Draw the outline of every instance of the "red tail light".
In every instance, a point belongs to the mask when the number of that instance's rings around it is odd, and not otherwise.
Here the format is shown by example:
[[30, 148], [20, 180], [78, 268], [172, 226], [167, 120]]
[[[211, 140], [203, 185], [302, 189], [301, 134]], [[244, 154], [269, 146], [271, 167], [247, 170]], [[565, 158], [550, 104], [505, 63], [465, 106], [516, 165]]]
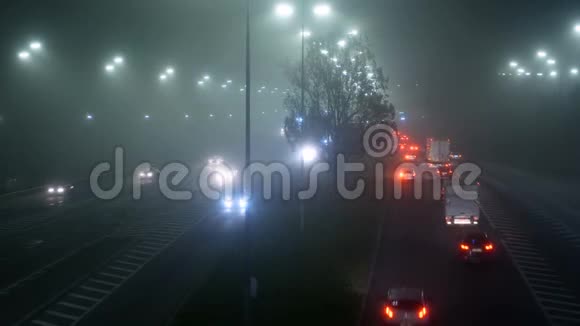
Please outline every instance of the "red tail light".
[[419, 309], [418, 316], [421, 320], [422, 319], [426, 317], [427, 313], [427, 309], [424, 305], [420, 311]]
[[460, 249], [463, 250], [469, 250], [469, 246], [463, 243], [460, 244]]
[[384, 311], [386, 316], [390, 319], [394, 318], [394, 312], [390, 306], [386, 306]]
[[485, 245], [484, 248], [486, 251], [490, 251], [493, 250], [493, 244], [491, 243], [489, 243]]

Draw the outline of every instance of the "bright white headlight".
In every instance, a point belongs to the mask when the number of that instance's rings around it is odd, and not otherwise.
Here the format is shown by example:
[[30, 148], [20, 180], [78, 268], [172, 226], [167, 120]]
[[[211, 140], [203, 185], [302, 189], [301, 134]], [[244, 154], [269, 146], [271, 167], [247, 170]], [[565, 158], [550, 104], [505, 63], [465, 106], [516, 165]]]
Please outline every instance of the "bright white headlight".
[[52, 187], [51, 187], [49, 188], [48, 189], [48, 193], [54, 193], [55, 191], [56, 190]]
[[147, 177], [152, 177], [153, 176], [153, 172], [147, 172]]
[[224, 204], [225, 208], [228, 208], [229, 209], [233, 207], [233, 201], [230, 199], [226, 199], [225, 201], [224, 199]]
[[62, 187], [58, 187], [57, 189], [57, 193], [64, 193], [65, 189]]
[[140, 172], [139, 175], [139, 177], [145, 177], [145, 173], [144, 172]]
[[245, 198], [241, 198], [240, 200], [239, 198], [238, 204], [240, 208], [246, 208], [248, 205], [248, 200]]

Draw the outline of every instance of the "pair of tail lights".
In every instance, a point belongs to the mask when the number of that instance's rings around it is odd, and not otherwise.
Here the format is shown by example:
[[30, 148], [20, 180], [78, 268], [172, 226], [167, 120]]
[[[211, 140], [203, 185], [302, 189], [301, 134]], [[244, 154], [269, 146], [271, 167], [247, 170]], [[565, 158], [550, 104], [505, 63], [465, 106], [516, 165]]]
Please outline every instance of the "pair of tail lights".
[[[385, 308], [384, 312], [386, 316], [390, 319], [392, 319], [395, 317], [395, 313], [392, 307], [391, 307], [387, 305]], [[422, 319], [426, 317], [428, 312], [426, 307], [424, 305], [417, 313], [418, 318]]]
[[[488, 243], [484, 245], [484, 250], [489, 251], [493, 250], [493, 248], [494, 248], [492, 243]], [[469, 245], [465, 244], [466, 243], [461, 243], [460, 245], [460, 249], [466, 251], [470, 249]]]

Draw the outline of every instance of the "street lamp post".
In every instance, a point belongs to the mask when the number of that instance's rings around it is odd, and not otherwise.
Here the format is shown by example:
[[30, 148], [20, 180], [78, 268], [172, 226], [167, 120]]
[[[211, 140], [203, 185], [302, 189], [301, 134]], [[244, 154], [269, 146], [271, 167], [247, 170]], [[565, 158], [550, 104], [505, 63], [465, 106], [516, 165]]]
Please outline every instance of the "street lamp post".
[[[245, 169], [249, 166], [251, 158], [250, 157], [251, 152], [250, 131], [251, 126], [250, 123], [250, 112], [251, 104], [250, 100], [251, 88], [251, 74], [250, 29], [251, 0], [246, 0], [246, 39], [245, 45], [246, 49], [245, 72], [246, 85], [245, 100]], [[251, 325], [251, 291], [253, 280], [250, 267], [250, 252], [251, 248], [250, 239], [250, 224], [251, 208], [245, 211], [244, 228], [244, 258], [245, 262], [244, 267], [244, 303], [244, 325]], [[242, 184], [249, 181], [247, 180], [243, 180]], [[249, 198], [248, 193], [243, 195]]]

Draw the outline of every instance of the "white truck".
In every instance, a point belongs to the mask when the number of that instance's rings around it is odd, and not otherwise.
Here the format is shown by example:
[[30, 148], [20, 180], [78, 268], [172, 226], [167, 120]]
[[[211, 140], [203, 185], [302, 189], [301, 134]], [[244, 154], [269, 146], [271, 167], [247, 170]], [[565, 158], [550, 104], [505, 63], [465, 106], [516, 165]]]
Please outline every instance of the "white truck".
[[426, 144], [426, 157], [428, 162], [437, 164], [438, 163], [445, 163], [449, 161], [450, 147], [450, 139], [442, 139], [428, 138]]
[[[458, 196], [454, 191], [451, 185], [447, 185], [445, 188], [445, 223], [448, 225], [475, 225], [479, 224], [480, 210], [475, 200], [464, 199]], [[468, 185], [470, 186], [463, 185], [461, 189], [468, 191], [478, 191], [478, 185]]]

